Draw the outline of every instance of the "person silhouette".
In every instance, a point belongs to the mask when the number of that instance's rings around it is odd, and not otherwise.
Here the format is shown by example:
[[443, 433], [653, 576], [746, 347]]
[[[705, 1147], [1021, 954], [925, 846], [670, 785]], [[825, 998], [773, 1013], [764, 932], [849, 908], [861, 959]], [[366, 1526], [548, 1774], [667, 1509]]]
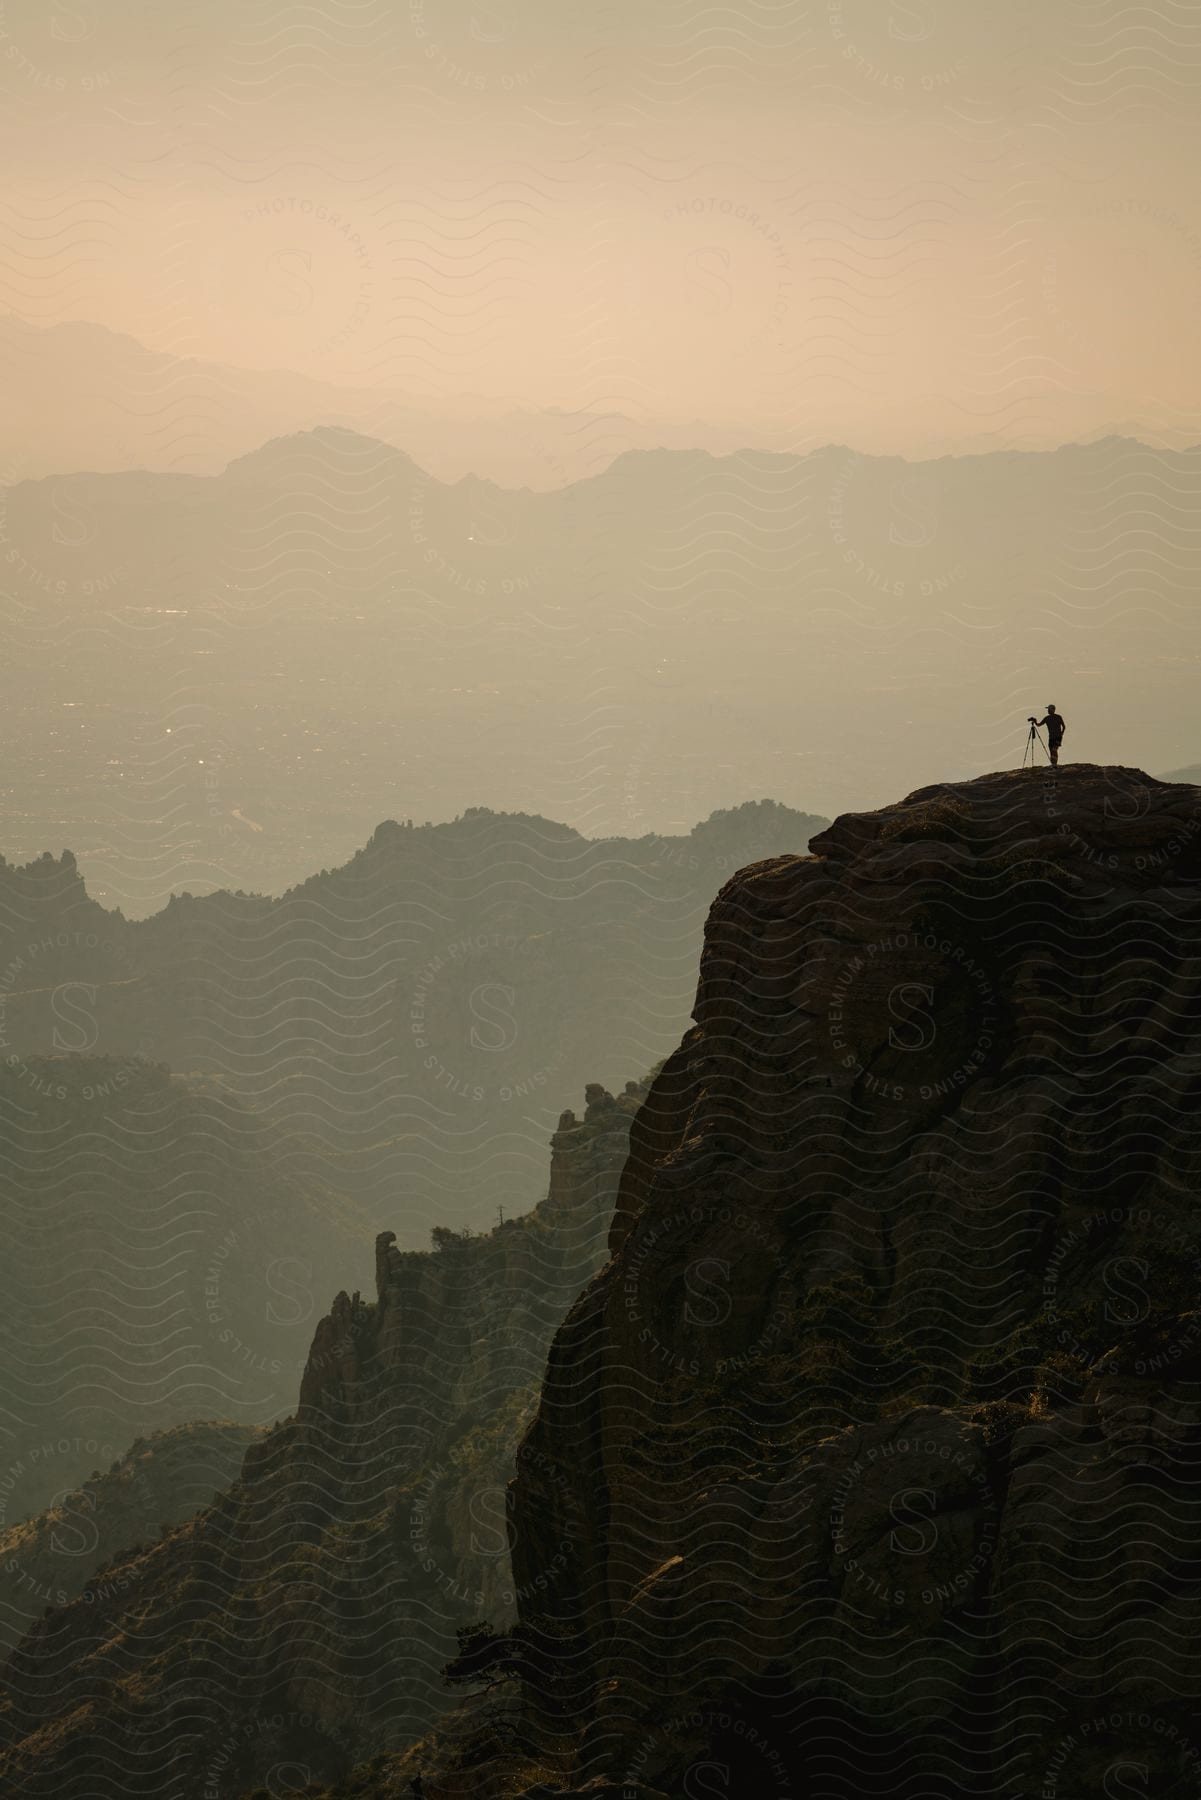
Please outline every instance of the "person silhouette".
[[1052, 766], [1057, 766], [1059, 749], [1066, 728], [1063, 717], [1052, 703], [1047, 703], [1045, 718], [1034, 722], [1040, 726], [1046, 726], [1048, 735], [1048, 752]]

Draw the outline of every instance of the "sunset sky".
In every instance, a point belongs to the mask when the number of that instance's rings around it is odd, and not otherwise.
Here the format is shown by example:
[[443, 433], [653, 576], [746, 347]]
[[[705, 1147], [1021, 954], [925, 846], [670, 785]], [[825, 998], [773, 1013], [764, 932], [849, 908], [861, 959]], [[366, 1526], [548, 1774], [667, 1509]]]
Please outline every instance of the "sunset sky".
[[37, 326], [90, 320], [162, 352], [415, 396], [435, 408], [475, 396], [658, 423], [741, 430], [748, 443], [803, 449], [829, 440], [909, 454], [1052, 443], [1123, 429], [1177, 447], [1201, 437], [1201, 158], [1197, 154], [1201, 13], [1184, 6], [954, 5], [944, 0], [834, 0], [694, 9], [658, 4], [576, 8], [524, 0], [447, 0], [166, 9], [119, 0], [6, 0], [0, 10], [0, 148], [7, 172], [0, 313]]

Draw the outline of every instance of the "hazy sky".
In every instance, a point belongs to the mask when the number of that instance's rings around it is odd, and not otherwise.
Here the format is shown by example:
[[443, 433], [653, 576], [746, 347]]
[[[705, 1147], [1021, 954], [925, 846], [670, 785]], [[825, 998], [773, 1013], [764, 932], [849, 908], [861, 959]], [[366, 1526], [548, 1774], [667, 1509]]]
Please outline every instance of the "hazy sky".
[[[0, 378], [0, 488], [31, 478], [0, 515], [10, 798], [6, 854], [71, 845], [108, 896], [150, 911], [173, 889], [260, 879], [211, 856], [210, 827], [288, 846], [288, 875], [332, 861], [386, 816], [447, 817], [472, 804], [542, 812], [596, 835], [670, 831], [759, 794], [824, 814], [1019, 761], [1027, 714], [1053, 697], [1072, 721], [1071, 757], [1168, 769], [1197, 760], [1199, 458], [1157, 454], [1201, 444], [1201, 5], [1117, 0], [753, 0], [747, 5], [515, 0], [218, 0], [215, 5], [0, 0]], [[398, 448], [442, 483], [476, 477], [567, 492], [541, 511], [475, 485], [440, 492], [375, 448], [308, 439], [277, 450], [279, 504], [229, 488], [93, 487], [77, 472], [135, 468], [216, 480], [231, 460], [316, 424], [347, 426]], [[1146, 439], [1044, 465], [1002, 455], [908, 471], [820, 447], [938, 459], [948, 451], [1043, 450], [1113, 435]], [[713, 469], [702, 456], [611, 464], [624, 450], [662, 446], [746, 455]], [[225, 741], [220, 807], [197, 784]], [[785, 465], [757, 452], [818, 453]]]
[[163, 6], [117, 0], [0, 0], [4, 257], [0, 309], [34, 324], [95, 320], [159, 350], [427, 397], [510, 396], [527, 405], [612, 411], [640, 420], [740, 426], [750, 441], [804, 448], [830, 439], [903, 452], [1054, 441], [1121, 427], [1173, 445], [1201, 437], [1200, 7], [945, 0], [828, 0], [707, 6], [626, 1], [586, 7], [527, 0], [377, 0]]

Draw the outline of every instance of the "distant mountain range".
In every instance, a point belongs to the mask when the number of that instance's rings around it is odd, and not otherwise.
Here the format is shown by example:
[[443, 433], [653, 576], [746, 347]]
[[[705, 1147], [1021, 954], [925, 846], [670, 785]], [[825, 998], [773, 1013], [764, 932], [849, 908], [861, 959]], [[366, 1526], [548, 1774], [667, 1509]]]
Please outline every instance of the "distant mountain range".
[[702, 440], [716, 449], [734, 450], [746, 434], [702, 426], [694, 420], [654, 427], [617, 413], [531, 408], [516, 401], [479, 395], [418, 397], [384, 389], [343, 387], [286, 369], [252, 370], [154, 350], [100, 325], [78, 322], [37, 329], [11, 317], [0, 319], [0, 367], [6, 391], [5, 426], [0, 424], [0, 483], [87, 470], [104, 473], [136, 469], [211, 475], [267, 439], [320, 426], [346, 427], [408, 448], [423, 467], [444, 481], [456, 481], [475, 471], [517, 487], [556, 488], [600, 471], [624, 449], [668, 443], [684, 449]]
[[1009, 452], [915, 464], [830, 448], [805, 456], [665, 450], [625, 452], [595, 477], [541, 494], [472, 477], [446, 486], [400, 449], [332, 426], [260, 445], [214, 476], [125, 472], [59, 477], [0, 490], [4, 850], [18, 860], [71, 845], [99, 898], [144, 915], [179, 890], [285, 889], [323, 862], [346, 859], [382, 817], [450, 818], [468, 802], [566, 820], [589, 837], [679, 834], [712, 811], [767, 792], [802, 810], [877, 804], [887, 792], [1020, 763], [1027, 714], [1054, 697], [1070, 723], [1065, 755], [1167, 766], [1188, 754], [1201, 541], [1190, 525], [1201, 493], [1201, 451], [1163, 452], [1120, 439], [1043, 454]]
[[[762, 427], [696, 417], [637, 419], [613, 410], [538, 408], [504, 396], [409, 393], [338, 385], [285, 368], [250, 369], [150, 348], [125, 334], [79, 320], [38, 328], [11, 315], [0, 318], [0, 371], [7, 401], [0, 427], [0, 483], [80, 471], [110, 472], [142, 468], [161, 472], [213, 474], [264, 440], [324, 425], [348, 427], [407, 449], [424, 470], [449, 483], [475, 473], [514, 487], [553, 489], [598, 473], [624, 450], [660, 447], [728, 454], [748, 448], [783, 451], [843, 437], [837, 421], [809, 417], [785, 434], [765, 439]], [[1129, 420], [1106, 394], [1074, 394], [1073, 417], [1089, 421], [1085, 441], [1116, 434], [1180, 446], [1179, 434], [1166, 425]], [[963, 433], [953, 441], [928, 432], [912, 455], [973, 454], [997, 449], [996, 435]], [[1017, 436], [1009, 425], [1004, 442], [1011, 448], [1046, 449], [1055, 443], [1048, 420], [1036, 431]]]

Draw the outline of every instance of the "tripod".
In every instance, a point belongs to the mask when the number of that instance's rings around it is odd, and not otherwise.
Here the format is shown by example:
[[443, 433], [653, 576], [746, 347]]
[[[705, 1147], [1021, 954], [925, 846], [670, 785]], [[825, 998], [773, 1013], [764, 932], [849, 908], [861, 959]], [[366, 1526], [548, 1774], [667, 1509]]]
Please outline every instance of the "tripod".
[[1022, 766], [1033, 768], [1038, 760], [1034, 747], [1036, 743], [1044, 749], [1049, 764], [1050, 758], [1042, 739], [1037, 725], [1031, 720], [1024, 753]]

